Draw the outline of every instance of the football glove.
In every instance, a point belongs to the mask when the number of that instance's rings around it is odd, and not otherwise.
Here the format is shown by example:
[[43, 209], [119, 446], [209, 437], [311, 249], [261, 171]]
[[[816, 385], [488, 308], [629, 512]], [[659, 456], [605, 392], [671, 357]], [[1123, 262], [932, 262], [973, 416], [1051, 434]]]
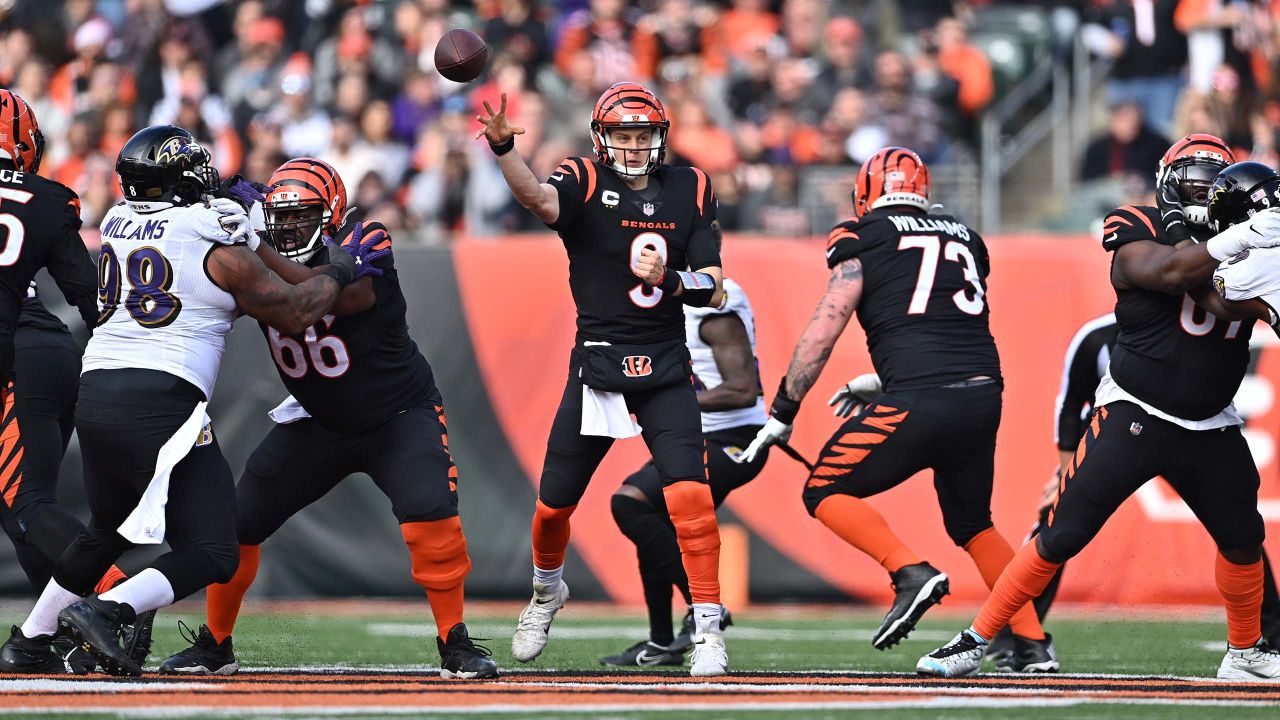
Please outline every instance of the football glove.
[[834, 407], [833, 413], [839, 417], [846, 418], [853, 414], [860, 413], [877, 399], [882, 391], [882, 385], [877, 373], [868, 373], [856, 377], [841, 387], [828, 401], [828, 405]]
[[1182, 207], [1176, 177], [1173, 172], [1168, 172], [1156, 189], [1156, 195], [1157, 207], [1161, 215], [1166, 235], [1173, 244], [1192, 238], [1187, 222], [1186, 215]]
[[224, 241], [229, 244], [246, 243], [251, 251], [256, 251], [259, 240], [257, 233], [253, 231], [250, 220], [244, 208], [235, 201], [227, 198], [212, 198], [209, 203], [209, 207], [219, 213], [218, 223], [229, 234], [229, 238]]
[[1205, 243], [1207, 249], [1210, 255], [1219, 261], [1223, 261], [1235, 256], [1247, 249], [1256, 248], [1260, 249], [1280, 246], [1280, 207], [1259, 212], [1245, 221], [1232, 226], [1214, 236]]
[[740, 457], [740, 462], [750, 463], [765, 449], [779, 442], [785, 442], [790, 438], [793, 428], [791, 424], [786, 424], [773, 417], [769, 417], [766, 423], [749, 446], [743, 451]]
[[255, 203], [263, 202], [266, 198], [266, 192], [270, 190], [269, 186], [247, 180], [242, 175], [238, 173], [222, 182], [216, 194], [217, 197], [230, 199], [235, 201], [247, 210]]
[[345, 283], [339, 278], [335, 278], [343, 285], [367, 276], [374, 277], [383, 275], [383, 270], [373, 263], [378, 260], [391, 254], [390, 246], [381, 250], [373, 250], [374, 246], [389, 238], [384, 230], [378, 229], [365, 238], [363, 222], [357, 222], [349, 236], [340, 245], [327, 235], [322, 238], [326, 246], [330, 263], [340, 266], [340, 271], [345, 270], [350, 259], [351, 277]]

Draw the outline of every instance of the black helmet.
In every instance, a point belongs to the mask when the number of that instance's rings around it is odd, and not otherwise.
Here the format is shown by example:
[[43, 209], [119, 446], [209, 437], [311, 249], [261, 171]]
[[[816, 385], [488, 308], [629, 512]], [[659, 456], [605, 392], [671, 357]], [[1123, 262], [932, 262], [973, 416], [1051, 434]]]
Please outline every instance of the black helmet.
[[1270, 167], [1259, 162], [1246, 161], [1229, 165], [1220, 172], [1209, 190], [1207, 210], [1209, 226], [1215, 232], [1221, 232], [1231, 226], [1244, 221], [1261, 211], [1280, 207], [1280, 176]]
[[116, 169], [126, 201], [136, 210], [143, 212], [153, 211], [176, 205], [186, 205], [200, 200], [202, 194], [211, 192], [218, 187], [217, 171], [212, 167], [210, 155], [186, 129], [170, 125], [146, 127], [132, 136], [121, 151], [116, 164]]

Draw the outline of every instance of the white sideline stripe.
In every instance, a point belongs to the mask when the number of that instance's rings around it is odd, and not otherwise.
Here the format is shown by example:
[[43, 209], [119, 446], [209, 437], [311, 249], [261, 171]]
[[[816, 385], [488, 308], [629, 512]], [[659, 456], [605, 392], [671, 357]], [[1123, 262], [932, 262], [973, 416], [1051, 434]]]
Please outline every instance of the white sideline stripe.
[[[538, 714], [659, 713], [715, 713], [759, 711], [804, 711], [837, 710], [844, 711], [910, 709], [1045, 707], [1067, 707], [1081, 705], [1165, 705], [1211, 707], [1262, 707], [1263, 703], [1229, 700], [1136, 699], [1130, 698], [1103, 699], [1064, 697], [1060, 698], [939, 698], [923, 701], [817, 702], [810, 703], [794, 702], [771, 703], [756, 702], [666, 705], [606, 704], [538, 705]], [[14, 713], [39, 714], [91, 713], [117, 717], [174, 718], [213, 716], [239, 718], [249, 716], [282, 717], [358, 716], [365, 717], [414, 715], [451, 715], [502, 714], [529, 716], [530, 706], [515, 704], [486, 705], [447, 706], [443, 705], [383, 707], [379, 706], [339, 706], [282, 708], [278, 706], [235, 706], [231, 707], [167, 706], [120, 708], [87, 708], [15, 707], [6, 709]]]
[[[853, 641], [871, 641], [875, 634], [874, 630], [794, 630], [739, 627], [735, 625], [725, 631], [726, 640], [795, 641], [846, 640]], [[648, 633], [642, 625], [603, 625], [586, 627], [554, 627], [551, 633], [551, 638], [578, 639], [644, 639]], [[366, 631], [373, 636], [432, 637], [438, 633], [434, 625], [415, 623], [369, 623]], [[514, 633], [515, 626], [481, 624], [469, 627], [473, 636], [493, 637], [505, 637]], [[908, 640], [945, 641], [953, 638], [955, 633], [940, 631], [916, 630], [909, 636]]]
[[173, 690], [204, 690], [217, 689], [219, 685], [208, 683], [142, 683], [111, 681], [71, 681], [70, 680], [46, 679], [0, 679], [0, 692], [56, 692], [72, 694], [77, 693], [128, 692], [167, 692]]

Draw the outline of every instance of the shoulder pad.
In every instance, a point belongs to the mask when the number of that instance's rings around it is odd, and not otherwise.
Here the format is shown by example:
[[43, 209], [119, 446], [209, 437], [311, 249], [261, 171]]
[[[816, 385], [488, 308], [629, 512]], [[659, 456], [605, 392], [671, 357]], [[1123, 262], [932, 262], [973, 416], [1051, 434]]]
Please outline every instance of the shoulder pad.
[[548, 179], [548, 183], [563, 189], [569, 190], [572, 195], [579, 198], [584, 202], [590, 199], [594, 193], [597, 185], [597, 169], [593, 158], [581, 157], [573, 157], [564, 159]]
[[844, 261], [858, 256], [866, 247], [865, 238], [869, 225], [856, 219], [837, 224], [828, 235], [825, 252], [828, 268], [832, 268]]
[[1105, 250], [1114, 251], [1125, 244], [1144, 240], [1167, 244], [1163, 231], [1156, 228], [1161, 227], [1161, 220], [1157, 209], [1149, 206], [1123, 206], [1112, 211], [1104, 218], [1102, 243]]

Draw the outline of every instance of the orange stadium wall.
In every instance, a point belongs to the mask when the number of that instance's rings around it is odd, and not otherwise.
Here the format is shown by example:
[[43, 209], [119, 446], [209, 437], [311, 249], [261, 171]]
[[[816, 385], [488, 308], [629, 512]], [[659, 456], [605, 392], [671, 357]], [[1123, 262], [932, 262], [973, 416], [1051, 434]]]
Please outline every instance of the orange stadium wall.
[[[1012, 541], [1021, 541], [1033, 522], [1042, 489], [1057, 461], [1053, 438], [1054, 406], [1066, 345], [1083, 322], [1110, 311], [1115, 300], [1107, 279], [1109, 259], [1089, 237], [1001, 236], [990, 240], [993, 270], [989, 283], [992, 329], [1000, 350], [1006, 382], [1004, 414], [998, 442], [993, 508], [996, 525]], [[549, 426], [562, 390], [568, 350], [573, 342], [573, 313], [563, 249], [554, 238], [460, 240], [452, 249], [459, 292], [480, 371], [502, 428], [526, 475], [537, 482]], [[1068, 601], [1112, 604], [1219, 603], [1212, 577], [1214, 546], [1183, 504], [1158, 480], [1126, 503], [1089, 548], [1069, 565], [1059, 598]], [[735, 522], [740, 522], [788, 559], [852, 597], [878, 602], [891, 597], [885, 572], [808, 517], [799, 498], [806, 472], [797, 463], [775, 450], [761, 476], [726, 501]], [[725, 272], [747, 290], [757, 318], [759, 354], [764, 387], [771, 393], [827, 281], [821, 240], [783, 240], [741, 236], [725, 240]], [[641, 440], [620, 441], [603, 464], [574, 518], [572, 544], [610, 597], [629, 604], [642, 602], [633, 551], [611, 522], [607, 500], [619, 481], [647, 459]], [[915, 551], [952, 575], [955, 599], [968, 603], [980, 601], [987, 592], [967, 556], [945, 537], [930, 478], [919, 476], [871, 501]], [[1262, 475], [1262, 506], [1272, 538], [1280, 528], [1280, 488], [1274, 454], [1280, 418], [1273, 401], [1280, 370], [1280, 349], [1268, 344], [1271, 332], [1260, 326], [1254, 366], [1241, 398], [1251, 414], [1248, 429]], [[871, 368], [860, 327], [852, 322], [798, 418], [791, 445], [812, 458], [837, 424], [825, 403], [840, 383]]]

